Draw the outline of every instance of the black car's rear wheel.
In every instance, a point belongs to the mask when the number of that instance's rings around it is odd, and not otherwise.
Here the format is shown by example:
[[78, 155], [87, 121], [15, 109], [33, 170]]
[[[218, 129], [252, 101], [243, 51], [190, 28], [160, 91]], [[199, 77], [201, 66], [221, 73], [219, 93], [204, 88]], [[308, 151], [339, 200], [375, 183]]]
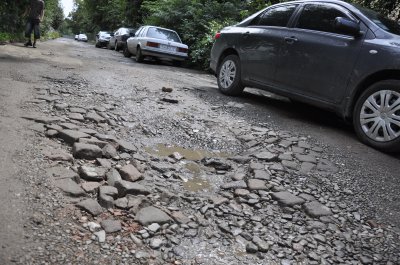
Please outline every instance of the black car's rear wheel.
[[368, 88], [360, 97], [357, 101], [354, 109], [353, 120], [355, 130], [361, 141], [377, 149], [387, 152], [400, 152], [400, 81], [396, 80], [389, 80], [385, 81], [381, 81]]
[[143, 55], [140, 47], [138, 47], [136, 53], [136, 58], [135, 58], [138, 63], [139, 63], [143, 62], [144, 58], [144, 57]]
[[240, 95], [243, 91], [244, 87], [241, 82], [241, 71], [240, 60], [237, 55], [230, 55], [225, 57], [222, 62], [219, 66], [217, 70], [217, 80], [220, 91], [224, 94], [232, 96], [236, 96]]
[[123, 50], [123, 53], [124, 57], [130, 58], [132, 54], [129, 52], [127, 45], [126, 44]]
[[114, 47], [115, 51], [119, 51], [120, 50], [118, 46], [118, 42], [116, 40], [115, 45]]

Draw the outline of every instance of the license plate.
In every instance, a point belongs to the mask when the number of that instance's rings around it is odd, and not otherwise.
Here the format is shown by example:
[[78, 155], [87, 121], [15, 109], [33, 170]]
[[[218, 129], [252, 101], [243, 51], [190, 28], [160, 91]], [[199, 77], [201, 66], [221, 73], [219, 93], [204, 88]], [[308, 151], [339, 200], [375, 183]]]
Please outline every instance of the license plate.
[[172, 52], [176, 52], [176, 47], [168, 45], [161, 44], [160, 47], [162, 50], [170, 51]]

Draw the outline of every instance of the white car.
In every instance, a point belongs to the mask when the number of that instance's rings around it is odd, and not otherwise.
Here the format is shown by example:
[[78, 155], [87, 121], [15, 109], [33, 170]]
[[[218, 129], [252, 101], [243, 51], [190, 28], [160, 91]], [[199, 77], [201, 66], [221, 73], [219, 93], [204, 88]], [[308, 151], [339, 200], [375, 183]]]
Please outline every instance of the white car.
[[142, 62], [145, 57], [151, 57], [162, 60], [172, 61], [175, 65], [179, 66], [182, 62], [188, 58], [188, 45], [183, 44], [179, 36], [175, 31], [168, 29], [152, 26], [141, 26], [136, 32], [134, 37], [128, 37], [127, 44], [124, 48], [123, 53], [125, 57], [130, 57], [135, 54], [137, 62]]
[[87, 42], [88, 40], [87, 35], [85, 34], [79, 34], [78, 37], [78, 41], [82, 41]]
[[74, 40], [78, 40], [79, 35], [75, 35]]

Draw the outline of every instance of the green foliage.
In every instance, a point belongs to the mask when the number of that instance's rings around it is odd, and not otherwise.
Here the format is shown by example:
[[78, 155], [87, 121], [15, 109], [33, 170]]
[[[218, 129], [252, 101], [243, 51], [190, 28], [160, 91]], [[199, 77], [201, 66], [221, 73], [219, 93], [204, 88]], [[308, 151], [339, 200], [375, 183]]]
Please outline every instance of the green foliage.
[[[23, 39], [23, 33], [25, 26], [27, 18], [23, 16], [30, 4], [30, 0], [4, 0], [0, 2], [0, 33], [0, 37], [2, 41], [10, 40], [15, 41]], [[41, 24], [42, 35], [46, 36], [47, 32], [57, 30], [61, 25], [64, 19], [63, 11], [60, 5], [59, 0], [45, 0], [45, 15], [44, 20]]]
[[[188, 44], [190, 53], [190, 59], [192, 64], [202, 68], [207, 68], [209, 63], [209, 55], [214, 39], [215, 34], [225, 26], [234, 24], [239, 22], [246, 17], [272, 4], [283, 2], [287, 0], [168, 0], [75, 0], [75, 10], [71, 15], [71, 20], [66, 20], [63, 26], [64, 30], [76, 34], [80, 32], [91, 33], [101, 30], [112, 30], [122, 26], [154, 25], [172, 29], [178, 32], [184, 43]], [[399, 19], [400, 15], [400, 0], [350, 0], [349, 1], [356, 2], [389, 15], [393, 18]]]

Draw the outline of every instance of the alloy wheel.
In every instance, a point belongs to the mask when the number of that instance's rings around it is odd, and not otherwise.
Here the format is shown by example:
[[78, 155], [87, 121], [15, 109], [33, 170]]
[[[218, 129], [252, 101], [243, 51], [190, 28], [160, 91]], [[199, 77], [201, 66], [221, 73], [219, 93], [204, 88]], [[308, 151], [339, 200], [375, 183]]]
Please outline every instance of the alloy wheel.
[[369, 96], [362, 105], [360, 113], [360, 124], [362, 129], [366, 136], [375, 141], [380, 142], [388, 142], [397, 139], [400, 135], [400, 93], [392, 90], [380, 90]]
[[229, 88], [233, 83], [236, 77], [237, 72], [237, 68], [235, 62], [231, 60], [228, 60], [224, 62], [224, 63], [221, 67], [219, 77], [220, 85], [225, 89]]

